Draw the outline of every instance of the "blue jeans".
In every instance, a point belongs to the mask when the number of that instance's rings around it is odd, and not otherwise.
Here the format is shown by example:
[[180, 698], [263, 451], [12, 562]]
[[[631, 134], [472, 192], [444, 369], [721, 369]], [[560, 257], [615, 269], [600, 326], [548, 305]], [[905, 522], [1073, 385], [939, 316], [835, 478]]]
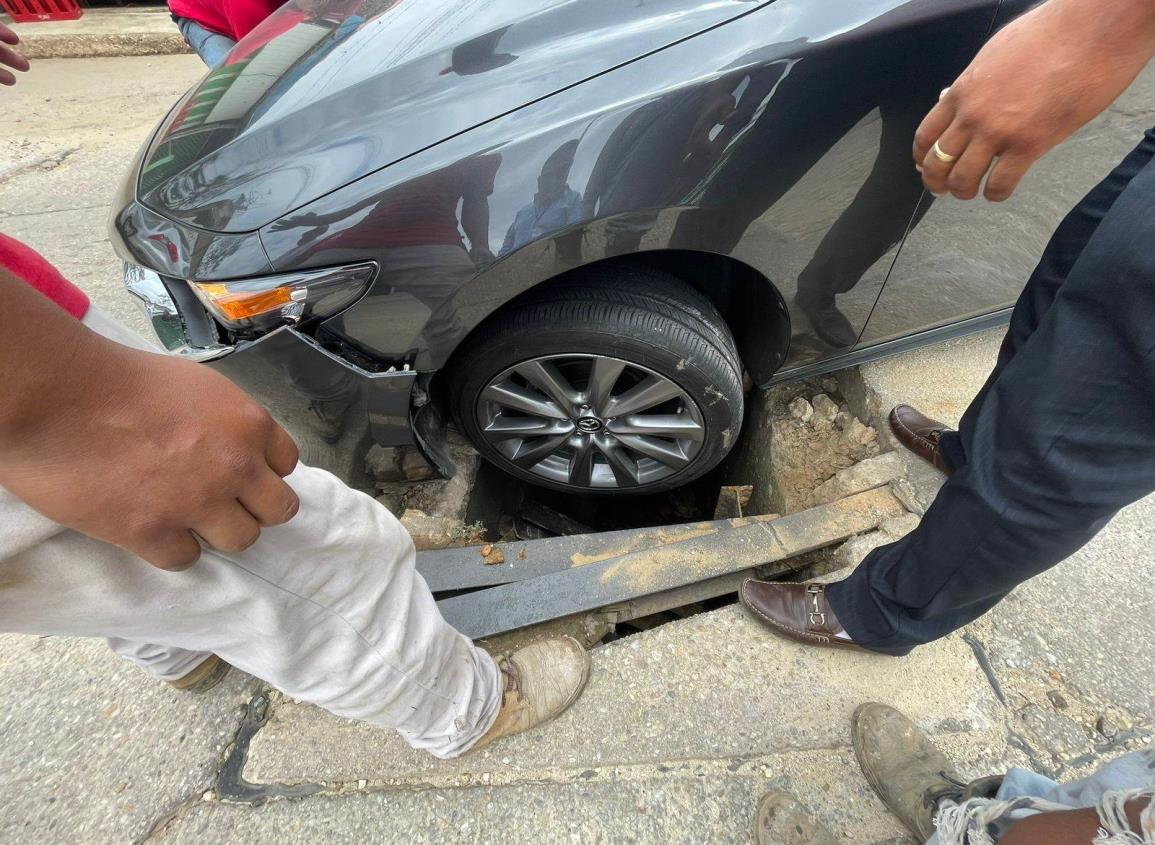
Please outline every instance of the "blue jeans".
[[221, 64], [231, 49], [236, 44], [235, 40], [207, 29], [191, 19], [174, 17], [179, 30], [189, 45], [200, 57], [209, 68], [214, 68]]
[[1018, 584], [1061, 562], [1089, 541], [1117, 511], [1155, 489], [1155, 251], [1155, 130], [1067, 216], [1056, 232], [1015, 307], [996, 368], [963, 417], [958, 433], [942, 436], [942, 453], [954, 471], [917, 529], [896, 543], [873, 551], [847, 579], [826, 588], [830, 607], [856, 642], [877, 651], [899, 655], [957, 629], [986, 612]]
[[[1155, 746], [1122, 756], [1103, 765], [1089, 776], [1072, 782], [1061, 784], [1029, 770], [1014, 768], [1008, 772], [994, 799], [972, 799], [961, 805], [950, 805], [941, 809], [937, 819], [938, 831], [925, 845], [965, 845], [979, 841], [997, 841], [1015, 821], [1040, 813], [1092, 807], [1097, 807], [1106, 836], [1096, 842], [1123, 845], [1141, 840], [1127, 837], [1117, 811], [1131, 798], [1149, 797], [1155, 790]], [[1149, 819], [1155, 810], [1149, 810], [1143, 815]]]

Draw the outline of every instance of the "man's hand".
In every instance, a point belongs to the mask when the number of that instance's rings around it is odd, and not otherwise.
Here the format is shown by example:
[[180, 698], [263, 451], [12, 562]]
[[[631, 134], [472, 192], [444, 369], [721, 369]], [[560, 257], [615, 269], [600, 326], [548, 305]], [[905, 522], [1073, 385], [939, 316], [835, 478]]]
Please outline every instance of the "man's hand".
[[5, 66], [21, 72], [27, 72], [30, 66], [28, 60], [12, 48], [19, 44], [19, 38], [11, 29], [0, 23], [0, 85], [12, 86], [17, 82], [14, 74], [4, 68]]
[[296, 514], [298, 497], [283, 479], [298, 463], [298, 450], [289, 435], [255, 402], [225, 378], [207, 368], [167, 356], [130, 349], [96, 335], [22, 283], [0, 272], [0, 312], [8, 326], [19, 322], [32, 329], [34, 340], [19, 348], [0, 338], [0, 357], [17, 375], [0, 392], [0, 484], [32, 507], [66, 527], [123, 547], [165, 570], [190, 567], [201, 553], [198, 537], [213, 548], [229, 553], [243, 550], [256, 542], [262, 527], [284, 523]]
[[[1029, 168], [1041, 156], [1108, 107], [1133, 80], [1155, 52], [1155, 4], [1149, 0], [1051, 0], [1003, 28], [986, 45], [923, 121], [916, 133], [913, 154], [927, 188], [937, 196], [949, 192], [961, 199], [974, 199], [988, 170], [984, 196], [995, 202], [1010, 197]], [[937, 141], [939, 151], [956, 160], [943, 162], [932, 149]]]

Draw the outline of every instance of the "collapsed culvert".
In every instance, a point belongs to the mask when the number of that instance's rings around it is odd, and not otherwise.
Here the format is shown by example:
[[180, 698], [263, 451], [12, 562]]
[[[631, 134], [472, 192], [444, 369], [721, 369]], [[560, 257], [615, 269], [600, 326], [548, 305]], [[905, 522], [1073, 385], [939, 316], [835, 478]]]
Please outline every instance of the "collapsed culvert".
[[733, 603], [740, 582], [750, 576], [784, 580], [810, 578], [856, 564], [869, 549], [899, 537], [918, 523], [887, 486], [905, 474], [900, 454], [880, 452], [877, 433], [852, 413], [833, 379], [795, 383], [752, 396], [742, 436], [729, 458], [711, 473], [671, 492], [631, 497], [591, 497], [562, 493], [515, 480], [481, 460], [463, 440], [451, 437], [451, 453], [460, 470], [453, 480], [434, 479], [414, 454], [378, 450], [369, 458], [381, 501], [398, 515], [418, 547], [418, 568], [429, 583], [446, 618], [466, 634], [503, 648], [545, 635], [567, 632], [590, 646]]

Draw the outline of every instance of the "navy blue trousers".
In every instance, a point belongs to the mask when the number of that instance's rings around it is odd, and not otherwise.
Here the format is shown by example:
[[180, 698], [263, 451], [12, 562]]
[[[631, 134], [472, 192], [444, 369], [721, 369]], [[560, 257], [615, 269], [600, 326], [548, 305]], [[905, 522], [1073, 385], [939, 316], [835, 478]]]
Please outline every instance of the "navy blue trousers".
[[873, 551], [848, 579], [828, 587], [828, 599], [839, 620], [855, 640], [875, 651], [899, 655], [959, 628], [985, 613], [1020, 583], [1057, 564], [1087, 543], [1121, 508], [1155, 490], [1155, 161], [1155, 133], [1153, 129], [1130, 155], [1073, 209], [1056, 231], [1016, 305], [994, 371], [964, 415], [958, 432], [943, 437], [942, 450], [953, 472], [916, 530], [899, 541]]

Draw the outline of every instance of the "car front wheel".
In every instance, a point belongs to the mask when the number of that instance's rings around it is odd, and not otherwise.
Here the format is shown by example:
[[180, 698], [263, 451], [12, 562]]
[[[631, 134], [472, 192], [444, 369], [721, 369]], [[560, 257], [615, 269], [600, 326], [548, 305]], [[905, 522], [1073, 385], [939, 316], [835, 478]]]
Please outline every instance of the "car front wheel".
[[581, 276], [538, 292], [483, 325], [460, 351], [449, 375], [449, 399], [459, 425], [483, 456], [507, 472], [532, 483], [568, 492], [607, 495], [649, 493], [676, 488], [706, 473], [723, 459], [736, 439], [743, 417], [741, 365], [726, 323], [706, 297], [673, 276], [646, 268], [615, 268]]

